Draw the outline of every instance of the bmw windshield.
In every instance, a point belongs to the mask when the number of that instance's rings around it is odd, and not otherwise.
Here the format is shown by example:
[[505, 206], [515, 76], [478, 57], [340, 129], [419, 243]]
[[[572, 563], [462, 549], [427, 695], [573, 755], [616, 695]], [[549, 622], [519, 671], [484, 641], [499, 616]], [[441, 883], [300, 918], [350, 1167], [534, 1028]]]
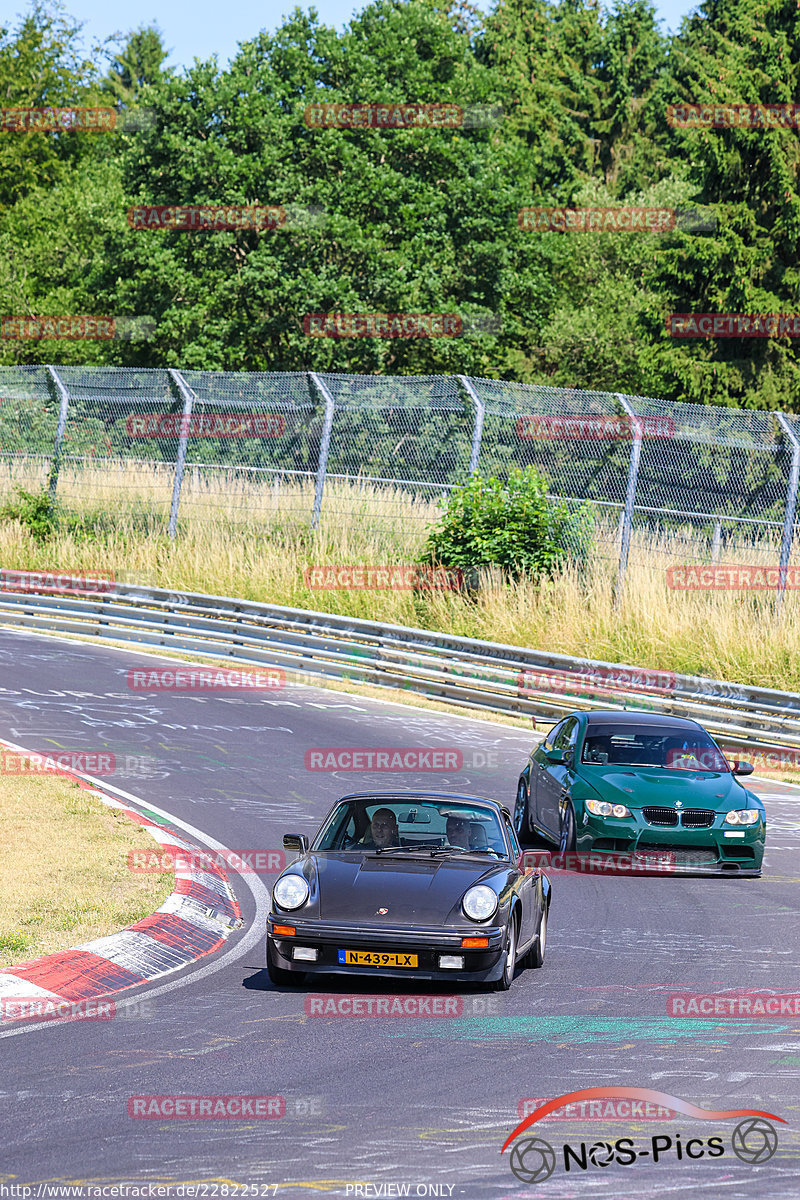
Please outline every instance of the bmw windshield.
[[718, 772], [729, 773], [729, 764], [711, 738], [700, 729], [687, 729], [676, 726], [628, 725], [592, 723], [588, 728], [582, 751], [581, 762], [585, 764], [653, 767], [673, 770]]

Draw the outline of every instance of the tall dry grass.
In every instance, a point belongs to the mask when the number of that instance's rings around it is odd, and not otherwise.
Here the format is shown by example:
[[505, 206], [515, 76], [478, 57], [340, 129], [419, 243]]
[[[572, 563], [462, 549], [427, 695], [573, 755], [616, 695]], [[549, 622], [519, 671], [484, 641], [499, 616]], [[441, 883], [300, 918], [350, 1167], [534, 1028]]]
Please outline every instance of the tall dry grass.
[[[515, 645], [800, 691], [800, 598], [788, 590], [779, 611], [774, 592], [679, 592], [667, 587], [666, 568], [679, 563], [708, 561], [708, 541], [690, 531], [634, 532], [625, 587], [615, 609], [613, 591], [617, 564], [616, 521], [599, 525], [599, 551], [582, 568], [568, 567], [551, 581], [507, 583], [495, 573], [485, 573], [479, 594], [471, 599], [454, 592], [310, 590], [302, 577], [306, 566], [413, 563], [439, 510], [434, 499], [418, 500], [397, 489], [333, 481], [326, 484], [320, 529], [308, 529], [314, 491], [314, 479], [274, 482], [215, 470], [188, 468], [182, 489], [178, 537], [172, 543], [165, 534], [172, 484], [172, 470], [158, 465], [99, 461], [95, 464], [64, 463], [58, 485], [65, 521], [49, 543], [40, 547], [17, 522], [0, 522], [0, 565], [10, 568], [114, 573], [122, 580], [264, 601], [434, 629]], [[777, 564], [775, 542], [766, 539], [725, 549], [721, 562]], [[42, 467], [31, 459], [0, 467], [0, 495], [7, 495], [13, 482], [39, 487]]]

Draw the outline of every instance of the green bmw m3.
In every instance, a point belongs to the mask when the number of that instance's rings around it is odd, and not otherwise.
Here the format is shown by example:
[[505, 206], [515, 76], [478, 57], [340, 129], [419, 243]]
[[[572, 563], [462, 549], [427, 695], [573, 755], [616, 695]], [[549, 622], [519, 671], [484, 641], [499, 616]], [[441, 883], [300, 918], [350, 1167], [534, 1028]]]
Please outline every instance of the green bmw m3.
[[750, 763], [728, 762], [710, 735], [694, 720], [630, 710], [573, 712], [560, 721], [531, 753], [519, 781], [513, 818], [519, 838], [540, 838], [565, 852], [626, 854], [643, 862], [649, 857], [668, 854], [677, 873], [760, 876], [765, 843], [766, 822], [763, 802], [735, 778], [753, 773]]

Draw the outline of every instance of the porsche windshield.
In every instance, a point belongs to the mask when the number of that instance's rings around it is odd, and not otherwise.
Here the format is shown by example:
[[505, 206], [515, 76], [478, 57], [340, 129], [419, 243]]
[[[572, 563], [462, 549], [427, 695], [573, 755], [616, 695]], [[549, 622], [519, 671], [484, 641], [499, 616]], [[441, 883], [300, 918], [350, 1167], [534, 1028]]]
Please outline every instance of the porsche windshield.
[[484, 853], [506, 857], [508, 852], [500, 822], [492, 810], [478, 806], [442, 800], [380, 800], [357, 799], [342, 802], [332, 813], [312, 844], [311, 850], [324, 850], [385, 853], [391, 852], [442, 851]]
[[584, 764], [642, 766], [691, 771], [729, 772], [729, 765], [710, 737], [701, 730], [685, 729], [671, 726], [590, 724], [584, 743], [581, 760]]

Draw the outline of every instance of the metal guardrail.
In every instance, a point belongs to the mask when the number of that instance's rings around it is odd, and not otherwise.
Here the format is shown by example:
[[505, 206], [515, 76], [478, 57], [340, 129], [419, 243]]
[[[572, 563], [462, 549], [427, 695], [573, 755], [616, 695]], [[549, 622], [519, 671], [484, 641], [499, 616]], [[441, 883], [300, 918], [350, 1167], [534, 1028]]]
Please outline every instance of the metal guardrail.
[[694, 718], [732, 746], [800, 748], [800, 695], [791, 693], [568, 656], [344, 616], [195, 593], [178, 593], [165, 589], [118, 583], [112, 593], [83, 596], [5, 591], [0, 594], [0, 623], [36, 631], [64, 633], [110, 643], [285, 670], [288, 683], [311, 683], [320, 678], [405, 690], [466, 708], [521, 715], [552, 722], [573, 709], [627, 708]]

